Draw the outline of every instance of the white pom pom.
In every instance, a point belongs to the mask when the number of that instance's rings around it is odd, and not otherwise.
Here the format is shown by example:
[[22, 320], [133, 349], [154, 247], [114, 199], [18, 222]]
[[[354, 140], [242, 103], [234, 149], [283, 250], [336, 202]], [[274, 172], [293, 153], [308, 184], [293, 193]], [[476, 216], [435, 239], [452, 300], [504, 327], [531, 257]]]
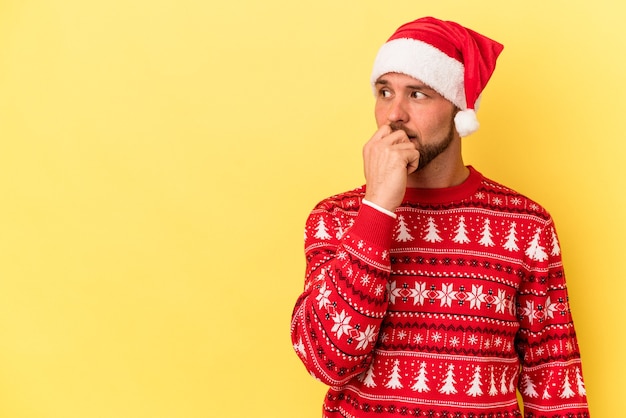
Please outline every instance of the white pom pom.
[[472, 109], [468, 109], [457, 112], [454, 119], [456, 129], [460, 136], [463, 137], [467, 136], [473, 133], [478, 130], [479, 126], [475, 111]]

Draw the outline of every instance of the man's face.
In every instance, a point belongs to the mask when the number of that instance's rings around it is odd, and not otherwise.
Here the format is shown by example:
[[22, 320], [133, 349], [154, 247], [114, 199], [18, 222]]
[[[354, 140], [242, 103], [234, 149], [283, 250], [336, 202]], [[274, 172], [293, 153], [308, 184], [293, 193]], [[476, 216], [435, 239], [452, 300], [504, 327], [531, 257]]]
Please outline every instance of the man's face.
[[376, 95], [375, 116], [378, 127], [388, 124], [394, 130], [404, 130], [409, 138], [416, 146], [421, 155], [418, 170], [422, 169], [431, 161], [447, 149], [451, 142], [457, 135], [454, 125], [454, 116], [457, 109], [452, 103], [422, 82], [410, 76], [398, 73], [386, 73], [376, 81]]

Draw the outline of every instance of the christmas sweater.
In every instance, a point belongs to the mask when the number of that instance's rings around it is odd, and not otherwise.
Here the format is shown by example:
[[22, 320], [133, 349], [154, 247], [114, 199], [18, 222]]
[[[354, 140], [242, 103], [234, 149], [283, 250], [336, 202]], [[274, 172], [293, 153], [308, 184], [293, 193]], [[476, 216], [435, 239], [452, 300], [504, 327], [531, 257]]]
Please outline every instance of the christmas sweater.
[[444, 189], [407, 189], [403, 204], [395, 211], [396, 219], [362, 202], [366, 186], [331, 197], [318, 204], [308, 217], [305, 230], [306, 269], [304, 291], [298, 299], [292, 315], [291, 334], [294, 349], [311, 375], [330, 386], [324, 401], [323, 416], [328, 418], [349, 417], [522, 417], [515, 392], [521, 393], [525, 418], [589, 417], [578, 345], [570, 311], [559, 242], [552, 218], [541, 206], [518, 193], [488, 179], [471, 167], [469, 176], [461, 185]]

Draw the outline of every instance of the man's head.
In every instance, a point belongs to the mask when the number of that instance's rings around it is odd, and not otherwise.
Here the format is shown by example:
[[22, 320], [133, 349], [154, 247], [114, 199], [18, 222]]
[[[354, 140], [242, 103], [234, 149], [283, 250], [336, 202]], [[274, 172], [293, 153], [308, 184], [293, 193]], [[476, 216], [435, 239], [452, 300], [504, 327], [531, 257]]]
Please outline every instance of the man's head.
[[502, 45], [454, 22], [443, 21], [430, 17], [425, 17], [402, 25], [380, 49], [375, 61], [371, 78], [372, 85], [376, 92], [376, 84], [380, 77], [390, 73], [398, 73], [407, 75], [424, 83], [453, 104], [459, 109], [454, 119], [456, 129], [460, 136], [466, 136], [478, 130], [478, 122], [475, 114], [480, 96], [495, 68], [496, 59], [503, 49]]
[[458, 109], [454, 104], [438, 93], [432, 88], [421, 81], [402, 73], [386, 73], [379, 77], [375, 84], [376, 93], [375, 116], [378, 127], [387, 125], [394, 131], [401, 130], [405, 132], [409, 140], [414, 144], [420, 155], [418, 171], [422, 170], [447, 149], [458, 136], [454, 128], [454, 116]]

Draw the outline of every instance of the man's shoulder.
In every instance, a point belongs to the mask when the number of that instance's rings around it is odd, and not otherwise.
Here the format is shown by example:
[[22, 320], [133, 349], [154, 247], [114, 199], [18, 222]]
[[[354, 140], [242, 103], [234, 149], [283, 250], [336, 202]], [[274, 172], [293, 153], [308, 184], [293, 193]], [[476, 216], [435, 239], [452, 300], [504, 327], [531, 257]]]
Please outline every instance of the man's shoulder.
[[365, 186], [363, 185], [354, 189], [333, 195], [330, 196], [322, 200], [315, 206], [314, 210], [327, 211], [339, 210], [358, 211], [361, 205], [362, 200], [365, 194]]
[[487, 177], [483, 176], [481, 187], [478, 193], [480, 198], [481, 192], [486, 203], [495, 209], [498, 208], [519, 213], [522, 212], [549, 219], [550, 215], [546, 208], [531, 198], [515, 189]]

